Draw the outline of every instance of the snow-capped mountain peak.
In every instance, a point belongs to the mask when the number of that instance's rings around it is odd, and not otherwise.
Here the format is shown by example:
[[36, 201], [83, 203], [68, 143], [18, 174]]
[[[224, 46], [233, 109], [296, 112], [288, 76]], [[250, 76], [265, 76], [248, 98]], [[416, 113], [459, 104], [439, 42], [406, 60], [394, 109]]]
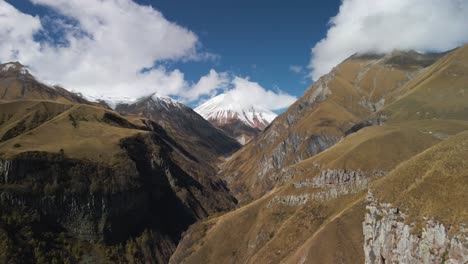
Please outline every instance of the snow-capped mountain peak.
[[184, 105], [173, 99], [171, 97], [159, 95], [155, 93], [152, 95], [151, 96], [151, 101], [155, 103], [157, 105], [165, 108], [168, 110], [173, 109], [174, 107], [178, 108], [182, 108]]
[[225, 125], [231, 123], [235, 120], [241, 121], [244, 124], [257, 129], [262, 130], [271, 123], [277, 115], [271, 111], [260, 106], [248, 105], [243, 105], [240, 103], [233, 103], [232, 100], [227, 99], [225, 93], [212, 98], [196, 108], [195, 111], [211, 122], [220, 125]]
[[29, 74], [27, 67], [26, 67], [21, 64], [17, 62], [8, 62], [10, 63], [0, 64], [0, 73], [4, 73], [13, 72], [18, 73], [22, 75], [26, 75]]
[[169, 110], [174, 108], [172, 107], [181, 108], [183, 105], [177, 101], [167, 96], [160, 95], [154, 92], [153, 94], [139, 98], [114, 96], [95, 94], [97, 95], [92, 95], [88, 94], [82, 95], [88, 100], [94, 102], [103, 101], [113, 109], [114, 109], [119, 105], [127, 104], [128, 105], [136, 103], [147, 102], [145, 103], [151, 104], [152, 107], [162, 107]]

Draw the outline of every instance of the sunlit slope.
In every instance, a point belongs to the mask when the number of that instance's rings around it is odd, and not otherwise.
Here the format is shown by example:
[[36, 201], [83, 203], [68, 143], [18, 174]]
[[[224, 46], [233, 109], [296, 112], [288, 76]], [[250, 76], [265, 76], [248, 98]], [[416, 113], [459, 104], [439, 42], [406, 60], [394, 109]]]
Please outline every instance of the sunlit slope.
[[421, 220], [422, 217], [433, 218], [449, 226], [454, 225], [456, 226], [461, 223], [468, 223], [468, 211], [467, 207], [468, 197], [467, 189], [468, 185], [468, 131], [464, 131], [425, 151], [407, 161], [402, 163], [386, 177], [372, 184], [370, 189], [377, 200], [387, 202], [407, 212], [413, 220]]
[[[400, 164], [453, 136], [468, 129], [468, 121], [422, 120], [379, 126], [367, 127], [345, 138], [329, 149], [290, 168], [283, 176], [290, 179], [281, 187], [273, 190], [261, 198], [232, 212], [196, 225], [190, 229], [172, 259], [172, 263], [198, 263], [203, 260], [207, 263], [239, 263], [336, 263], [344, 260], [359, 263], [364, 262], [362, 223], [364, 218], [368, 183], [384, 178]], [[386, 188], [383, 184], [380, 188]]]
[[236, 202], [222, 181], [218, 179], [212, 166], [196, 158], [153, 121], [140, 117], [128, 118], [108, 109], [85, 104], [60, 103], [52, 100], [17, 100], [0, 102], [0, 194], [0, 258], [12, 263], [45, 262], [75, 263], [91, 258], [92, 262], [119, 263], [144, 261], [162, 263], [168, 261], [185, 230], [196, 221], [214, 213], [233, 208]]
[[86, 159], [110, 163], [115, 155], [122, 152], [120, 141], [124, 138], [131, 137], [139, 133], [146, 133], [115, 113], [107, 109], [86, 105], [74, 105], [43, 101], [18, 101], [0, 104], [0, 115], [3, 119], [0, 131], [3, 135], [0, 144], [0, 151], [4, 158], [10, 158], [21, 152], [34, 151], [43, 151], [53, 153], [63, 152], [68, 158]]
[[28, 71], [26, 67], [17, 62], [9, 62], [11, 63], [0, 64], [0, 101], [35, 100], [42, 100], [53, 101], [63, 103], [72, 103], [95, 104], [86, 100], [79, 95], [68, 91], [66, 89], [56, 86], [52, 87], [40, 82]]
[[441, 59], [423, 71], [417, 76], [405, 85], [404, 89], [408, 91], [405, 95], [382, 109], [378, 114], [389, 121], [413, 120], [430, 119], [449, 119], [468, 120], [468, 44], [449, 53]]
[[387, 55], [356, 55], [346, 60], [311, 86], [301, 98], [284, 113], [274, 120], [270, 126], [254, 140], [233, 156], [225, 165], [220, 175], [229, 182], [231, 188], [241, 200], [247, 201], [259, 197], [282, 182], [278, 175], [282, 169], [317, 154], [335, 144], [353, 126], [367, 119], [373, 114], [405, 93], [404, 85], [421, 71], [425, 67], [431, 64], [442, 55], [432, 54], [424, 55], [413, 52], [394, 52]]

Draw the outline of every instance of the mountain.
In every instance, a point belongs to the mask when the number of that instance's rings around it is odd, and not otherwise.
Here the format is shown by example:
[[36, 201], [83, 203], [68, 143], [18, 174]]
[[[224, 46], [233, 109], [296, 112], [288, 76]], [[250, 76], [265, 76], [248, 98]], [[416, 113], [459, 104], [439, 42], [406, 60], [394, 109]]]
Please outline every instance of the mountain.
[[[42, 84], [17, 64], [5, 64], [0, 77], [0, 89], [3, 95], [0, 102], [0, 263], [124, 263], [128, 262], [167, 263], [183, 234], [191, 224], [210, 215], [234, 208], [236, 201], [223, 182], [216, 175], [215, 155], [227, 153], [240, 146], [235, 140], [225, 135], [192, 111], [194, 116], [204, 122], [195, 122], [191, 125], [209, 126], [206, 142], [197, 135], [182, 141], [170, 135], [185, 135], [166, 130], [155, 121], [137, 116], [126, 117], [106, 108], [76, 101], [65, 91]], [[197, 149], [197, 143], [208, 145]]]
[[23, 100], [47, 100], [65, 103], [76, 103], [93, 104], [80, 96], [58, 86], [52, 87], [44, 84], [36, 80], [34, 76], [30, 74], [29, 69], [18, 62], [12, 62], [10, 63], [0, 64], [0, 100], [4, 101]]
[[181, 145], [200, 160], [207, 162], [206, 166], [212, 166], [220, 161], [220, 157], [227, 157], [241, 147], [239, 143], [234, 139], [227, 135], [222, 131], [216, 128], [193, 110], [189, 107], [170, 98], [155, 94], [150, 96], [142, 98], [136, 102], [131, 104], [120, 104], [114, 109], [124, 115], [129, 115], [135, 117], [144, 117], [153, 120], [163, 128], [177, 143]]
[[117, 105], [116, 111], [97, 105], [76, 102], [60, 94], [59, 89], [30, 80], [31, 86], [25, 85], [21, 72], [9, 65], [0, 78], [0, 89], [6, 96], [0, 100], [0, 262], [13, 263], [317, 263], [468, 263], [467, 231], [468, 145], [468, 44], [449, 52], [438, 54], [422, 54], [412, 51], [395, 51], [388, 54], [356, 54], [347, 59], [311, 86], [299, 100], [274, 120], [248, 144], [230, 156], [241, 145], [188, 107], [169, 98], [154, 95], [143, 98], [134, 103]]
[[225, 94], [221, 94], [208, 100], [196, 108], [194, 110], [211, 123], [239, 141], [243, 145], [249, 142], [263, 130], [275, 119], [277, 115], [271, 111], [258, 106], [251, 105], [247, 106], [238, 105], [228, 101]]
[[[239, 187], [236, 191], [237, 196], [246, 199], [240, 209], [194, 224], [185, 235], [171, 259], [170, 263], [428, 263], [466, 263], [468, 259], [467, 235], [466, 228], [468, 221], [466, 208], [468, 181], [466, 157], [468, 153], [468, 101], [465, 97], [468, 85], [468, 45], [443, 54], [423, 54], [399, 51], [384, 55], [355, 55], [345, 61], [311, 87], [302, 98], [274, 121], [265, 131], [226, 162], [225, 169], [235, 171], [231, 166], [251, 166], [250, 161], [259, 163], [282, 138], [288, 138], [308, 125], [309, 137], [313, 137], [313, 131], [320, 131], [313, 139], [323, 145], [303, 157], [285, 161], [277, 160], [279, 171], [272, 167], [248, 168], [256, 174], [243, 175], [247, 168], [232, 174], [230, 186]], [[280, 154], [296, 155], [304, 143], [300, 136], [294, 141], [283, 141]], [[299, 108], [307, 113], [297, 112]], [[285, 135], [279, 133], [288, 130]]]
[[[370, 125], [363, 123], [371, 115], [396, 100], [407, 92], [405, 84], [419, 74], [422, 70], [442, 56], [444, 54], [421, 54], [410, 51], [396, 51], [389, 54], [357, 54], [352, 56], [333, 69], [330, 73], [323, 76], [310, 87], [301, 98], [286, 111], [275, 119], [264, 131], [249, 144], [236, 153], [223, 167], [220, 177], [227, 181], [231, 189], [241, 201], [247, 202], [260, 197], [278, 185], [282, 184], [281, 174], [284, 168], [322, 152], [337, 143], [342, 137], [363, 125]], [[374, 123], [380, 122], [378, 118], [370, 121]]]

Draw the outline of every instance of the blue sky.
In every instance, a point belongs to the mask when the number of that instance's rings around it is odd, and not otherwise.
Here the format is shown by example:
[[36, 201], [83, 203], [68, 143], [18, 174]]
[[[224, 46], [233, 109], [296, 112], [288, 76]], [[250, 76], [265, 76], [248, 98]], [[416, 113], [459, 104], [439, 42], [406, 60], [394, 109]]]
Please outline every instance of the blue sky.
[[17, 60], [28, 66], [33, 74], [46, 83], [61, 85], [70, 90], [81, 93], [91, 99], [130, 100], [155, 92], [175, 98], [193, 107], [207, 99], [222, 93], [230, 94], [231, 103], [262, 106], [272, 111], [281, 112], [303, 94], [310, 84], [343, 60], [357, 52], [389, 52], [395, 49], [414, 49], [420, 51], [444, 51], [466, 43], [468, 39], [468, 0], [363, 0], [293, 1], [241, 0], [231, 1], [199, 0], [195, 1], [179, 0], [105, 0], [8, 0], [0, 2], [0, 63]]
[[[248, 77], [267, 89], [279, 89], [297, 97], [301, 96], [312, 81], [307, 76], [308, 72], [306, 68], [310, 59], [310, 48], [326, 35], [328, 19], [337, 13], [340, 0], [322, 1], [310, 1], [304, 0], [291, 2], [283, 1], [269, 1], [265, 0], [251, 1], [244, 0], [228, 1], [202, 0], [196, 1], [174, 0], [141, 0], [136, 2], [142, 5], [148, 5], [162, 12], [165, 18], [193, 31], [199, 38], [204, 51], [215, 54], [218, 58], [200, 61], [177, 61], [164, 64], [169, 70], [178, 69], [184, 73], [187, 80], [195, 82], [212, 68], [218, 71], [226, 71], [242, 77]], [[22, 0], [6, 0], [21, 12], [42, 17], [58, 14], [47, 7]], [[303, 67], [303, 71], [298, 73], [290, 70], [290, 66], [298, 66]], [[61, 36], [56, 33], [54, 41], [60, 41]], [[46, 29], [50, 31], [52, 26], [45, 23]]]
[[288, 69], [292, 65], [306, 67], [310, 59], [310, 50], [316, 42], [326, 36], [328, 20], [338, 12], [340, 0], [319, 1], [299, 0], [293, 2], [287, 1], [258, 0], [254, 1], [240, 0], [217, 1], [213, 0], [189, 1], [180, 0], [164, 1], [155, 1], [147, 0], [140, 3], [150, 4], [162, 11], [168, 19], [189, 28], [198, 34], [204, 46], [208, 51], [221, 55], [218, 64], [212, 65], [211, 61], [200, 67], [200, 63], [177, 64], [192, 79], [197, 79], [211, 67], [232, 72], [242, 76], [248, 76], [267, 88], [273, 89], [277, 87], [296, 96], [301, 96], [312, 81], [305, 76], [307, 71], [298, 74]]

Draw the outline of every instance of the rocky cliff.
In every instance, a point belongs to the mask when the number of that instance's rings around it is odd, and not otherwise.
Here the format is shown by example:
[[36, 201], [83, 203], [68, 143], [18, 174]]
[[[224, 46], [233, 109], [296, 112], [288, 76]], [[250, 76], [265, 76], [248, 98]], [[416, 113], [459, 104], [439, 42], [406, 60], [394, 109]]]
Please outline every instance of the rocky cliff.
[[[370, 193], [368, 199], [369, 203], [366, 207], [367, 211], [363, 225], [365, 263], [375, 263], [379, 264], [390, 263], [442, 263], [459, 264], [468, 262], [468, 230], [462, 225], [455, 230], [455, 227], [447, 227], [435, 220], [426, 219], [421, 219], [416, 223], [407, 223], [406, 214], [390, 204], [377, 202]], [[422, 230], [416, 230], [418, 226], [422, 227]]]

